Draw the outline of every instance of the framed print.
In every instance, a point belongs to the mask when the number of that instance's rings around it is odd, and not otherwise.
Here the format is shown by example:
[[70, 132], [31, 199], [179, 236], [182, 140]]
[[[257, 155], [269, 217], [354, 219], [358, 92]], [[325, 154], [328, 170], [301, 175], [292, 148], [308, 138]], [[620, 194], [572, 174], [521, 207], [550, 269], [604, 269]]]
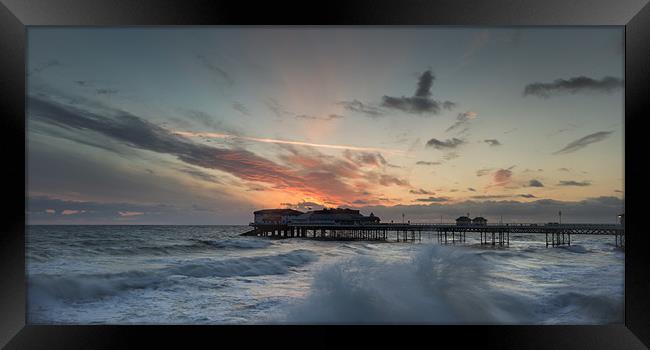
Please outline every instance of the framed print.
[[518, 348], [643, 348], [650, 344], [646, 239], [642, 226], [644, 203], [642, 114], [647, 108], [650, 7], [643, 1], [603, 3], [467, 2], [382, 2], [326, 3], [305, 14], [299, 4], [260, 5], [254, 9], [225, 2], [142, 2], [2, 1], [3, 100], [8, 206], [2, 241], [2, 342], [9, 348], [119, 347], [172, 342], [256, 339], [266, 343], [297, 339], [339, 345], [342, 336], [372, 342], [401, 344], [405, 335], [414, 340]]

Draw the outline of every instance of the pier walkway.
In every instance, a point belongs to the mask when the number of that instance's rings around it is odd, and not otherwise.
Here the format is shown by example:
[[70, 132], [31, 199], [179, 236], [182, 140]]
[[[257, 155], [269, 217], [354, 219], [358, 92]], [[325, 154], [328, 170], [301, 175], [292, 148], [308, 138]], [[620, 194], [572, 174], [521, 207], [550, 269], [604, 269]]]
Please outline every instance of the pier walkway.
[[324, 240], [341, 240], [389, 241], [404, 242], [422, 240], [422, 234], [436, 234], [439, 242], [448, 243], [465, 242], [467, 233], [479, 234], [481, 244], [487, 244], [503, 246], [510, 244], [510, 233], [519, 233], [545, 235], [546, 246], [571, 245], [571, 235], [603, 235], [614, 236], [616, 246], [624, 246], [625, 238], [625, 230], [623, 225], [613, 224], [501, 224], [479, 225], [433, 224], [392, 224], [394, 223], [354, 225], [328, 224], [287, 224], [283, 225], [251, 223], [252, 230], [242, 235], [275, 238], [308, 238]]

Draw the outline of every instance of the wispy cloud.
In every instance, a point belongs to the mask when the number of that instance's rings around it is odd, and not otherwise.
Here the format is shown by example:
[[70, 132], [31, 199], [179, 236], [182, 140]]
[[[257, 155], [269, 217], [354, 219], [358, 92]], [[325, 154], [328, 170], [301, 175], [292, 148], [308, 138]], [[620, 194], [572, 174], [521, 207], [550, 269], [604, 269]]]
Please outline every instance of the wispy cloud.
[[230, 86], [234, 85], [234, 81], [230, 75], [226, 71], [215, 64], [209, 60], [209, 59], [202, 55], [197, 55], [196, 57], [199, 62], [203, 67], [212, 72], [218, 77], [226, 82]]
[[574, 152], [579, 150], [589, 145], [603, 140], [607, 138], [614, 131], [600, 131], [602, 132], [597, 132], [586, 136], [574, 141], [570, 143], [562, 149], [553, 153], [554, 155], [561, 154], [565, 154]]
[[326, 116], [316, 116], [301, 114], [303, 115], [296, 115], [295, 118], [297, 119], [312, 120], [312, 121], [316, 120], [329, 121], [337, 119], [341, 119], [345, 117], [342, 115], [334, 114], [330, 114]]
[[432, 197], [423, 198], [419, 198], [414, 201], [419, 202], [426, 202], [433, 203], [448, 202], [449, 200], [449, 198], [445, 197], [436, 197], [430, 196]]
[[584, 92], [589, 92], [610, 93], [623, 87], [623, 83], [622, 79], [609, 76], [603, 78], [599, 80], [583, 76], [579, 76], [567, 79], [557, 79], [550, 83], [542, 83], [538, 82], [527, 85], [524, 90], [524, 96], [531, 95], [544, 98], [548, 98], [554, 95], [573, 94]]
[[382, 110], [376, 107], [371, 106], [363, 103], [355, 99], [351, 101], [341, 101], [336, 104], [343, 106], [346, 110], [363, 114], [367, 116], [374, 117], [378, 117], [384, 114]]
[[416, 165], [424, 165], [429, 166], [438, 165], [442, 164], [442, 162], [434, 161], [436, 162], [430, 161], [418, 161], [417, 160]]
[[197, 137], [231, 139], [239, 139], [257, 142], [283, 144], [297, 146], [307, 146], [311, 147], [344, 150], [379, 152], [394, 153], [400, 154], [405, 152], [400, 150], [368, 147], [362, 147], [346, 145], [323, 144], [297, 141], [285, 140], [266, 138], [260, 138], [235, 135], [221, 133], [201, 132], [179, 131], [173, 131], [173, 133], [179, 135], [187, 137]]
[[581, 187], [588, 186], [592, 185], [590, 181], [585, 181], [565, 180], [561, 180], [563, 181], [559, 181], [558, 186], [576, 186]]
[[455, 130], [457, 130], [462, 127], [466, 127], [465, 128], [461, 130], [461, 132], [466, 131], [469, 125], [469, 121], [476, 118], [478, 115], [478, 113], [471, 111], [465, 111], [467, 112], [460, 113], [457, 115], [456, 122], [449, 127], [445, 132], [449, 132]]
[[423, 190], [425, 189], [421, 189], [413, 190], [413, 189], [409, 191], [411, 194], [424, 195], [435, 195], [435, 193], [431, 191]]

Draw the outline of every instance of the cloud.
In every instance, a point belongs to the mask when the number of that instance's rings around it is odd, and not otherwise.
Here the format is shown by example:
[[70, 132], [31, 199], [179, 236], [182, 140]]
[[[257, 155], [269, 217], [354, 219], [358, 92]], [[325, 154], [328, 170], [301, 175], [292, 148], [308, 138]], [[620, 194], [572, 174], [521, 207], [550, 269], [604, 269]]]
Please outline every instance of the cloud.
[[359, 113], [364, 114], [371, 117], [378, 117], [383, 115], [384, 113], [378, 108], [367, 105], [355, 99], [351, 101], [341, 101], [336, 104], [343, 106], [346, 110]]
[[382, 174], [379, 178], [379, 184], [386, 186], [394, 185], [399, 186], [408, 186], [409, 182], [406, 180], [402, 179], [389, 175]]
[[429, 197], [425, 198], [419, 198], [414, 201], [419, 202], [426, 202], [433, 203], [448, 202], [449, 200], [449, 198], [443, 197]]
[[343, 154], [345, 158], [358, 165], [363, 166], [367, 165], [377, 167], [384, 166], [388, 164], [384, 157], [380, 153], [362, 152], [348, 150], [344, 150]]
[[524, 90], [524, 96], [532, 95], [544, 98], [548, 98], [554, 95], [558, 95], [575, 94], [581, 92], [587, 92], [610, 93], [623, 87], [623, 82], [621, 79], [609, 76], [603, 78], [599, 80], [583, 76], [571, 78], [567, 80], [563, 79], [557, 79], [551, 83], [542, 83], [538, 82], [527, 85]]
[[549, 199], [538, 199], [522, 201], [509, 199], [483, 200], [469, 200], [458, 202], [439, 203], [387, 206], [367, 206], [360, 208], [367, 212], [372, 212], [381, 218], [382, 222], [389, 222], [393, 220], [401, 223], [402, 213], [406, 213], [406, 218], [413, 223], [438, 221], [442, 215], [445, 221], [453, 222], [455, 218], [468, 212], [481, 215], [491, 222], [498, 222], [502, 215], [504, 222], [522, 222], [541, 223], [557, 221], [557, 213], [560, 209], [563, 214], [563, 222], [578, 223], [614, 223], [617, 215], [623, 211], [624, 203], [622, 199], [614, 196], [589, 198], [578, 201], [561, 201]]
[[448, 139], [444, 141], [439, 140], [435, 138], [433, 138], [428, 141], [427, 140], [426, 146], [435, 148], [436, 149], [440, 150], [449, 149], [453, 149], [465, 143], [465, 141], [457, 138]]
[[527, 187], [544, 187], [543, 183], [538, 180], [534, 179], [531, 179], [528, 184]]
[[101, 88], [99, 88], [94, 91], [99, 95], [111, 95], [115, 94], [119, 92], [117, 89]]
[[445, 132], [449, 132], [458, 129], [462, 127], [466, 127], [464, 129], [459, 132], [459, 133], [463, 133], [463, 132], [468, 130], [469, 128], [469, 121], [476, 118], [479, 115], [475, 112], [471, 111], [465, 111], [467, 112], [460, 113], [458, 114], [456, 120], [458, 120], [447, 129], [446, 128]]
[[303, 202], [293, 203], [281, 203], [281, 207], [282, 206], [292, 209], [299, 210], [319, 210], [324, 208], [325, 207], [321, 204], [309, 201], [301, 201]]
[[511, 181], [512, 173], [511, 168], [507, 169], [500, 169], [493, 173], [493, 184], [498, 186], [502, 186], [507, 184]]
[[451, 110], [457, 107], [457, 103], [450, 101], [445, 101], [442, 103], [442, 107], [447, 110]]
[[222, 183], [216, 176], [207, 173], [198, 169], [186, 167], [187, 168], [182, 168], [178, 169], [179, 171], [189, 175], [195, 178], [206, 182], [215, 183]]
[[421, 74], [418, 80], [417, 88], [414, 95], [410, 97], [403, 96], [401, 97], [383, 96], [382, 101], [382, 106], [388, 108], [400, 110], [408, 113], [417, 114], [429, 113], [430, 114], [438, 114], [442, 108], [450, 109], [457, 105], [453, 102], [449, 101], [440, 102], [431, 98], [431, 90], [435, 78], [431, 70], [427, 70]]
[[558, 183], [558, 186], [580, 186], [578, 187], [590, 186], [592, 182], [588, 181], [581, 181], [567, 180], [563, 180]]
[[476, 171], [476, 176], [479, 177], [489, 174], [492, 170], [492, 168], [484, 168]]
[[[127, 112], [115, 110], [105, 115], [101, 115], [76, 107], [61, 104], [34, 96], [28, 96], [28, 112], [31, 118], [72, 131], [82, 131], [101, 134], [123, 144], [135, 148], [174, 156], [179, 160], [187, 164], [208, 169], [214, 169], [228, 173], [243, 180], [270, 184], [273, 188], [335, 201], [342, 202], [357, 195], [357, 191], [344, 182], [345, 175], [350, 173], [362, 176], [354, 165], [346, 172], [344, 167], [338, 168], [324, 162], [322, 156], [317, 157], [321, 166], [343, 172], [337, 173], [328, 172], [318, 167], [306, 170], [291, 165], [287, 167], [243, 149], [228, 149], [193, 143], [188, 139], [174, 134], [169, 131]], [[402, 180], [382, 177], [380, 182], [402, 185]]]
[[422, 189], [418, 189], [416, 190], [412, 190], [408, 191], [412, 194], [425, 195], [435, 195], [435, 193], [433, 192]]
[[294, 113], [290, 111], [289, 111], [276, 100], [272, 98], [267, 99], [265, 103], [270, 110], [280, 119], [286, 116], [290, 115], [294, 115]]
[[214, 73], [221, 79], [228, 83], [230, 86], [234, 85], [234, 81], [228, 73], [224, 70], [213, 63], [204, 56], [202, 55], [195, 56], [202, 66], [208, 70]]
[[586, 136], [574, 141], [570, 143], [562, 149], [553, 153], [554, 155], [561, 154], [565, 154], [574, 152], [579, 150], [589, 145], [590, 144], [598, 142], [603, 140], [607, 138], [614, 131], [600, 131], [602, 132], [597, 132]]
[[558, 171], [569, 172], [571, 171], [567, 168], [563, 167], [562, 168], [558, 168]]
[[296, 115], [295, 117], [296, 119], [315, 120], [319, 120], [328, 121], [336, 119], [340, 119], [344, 118], [344, 116], [336, 114], [330, 114], [326, 116], [320, 117], [316, 116], [306, 115], [302, 114], [304, 115]]
[[531, 194], [521, 194], [517, 196], [520, 196], [518, 197], [527, 198], [537, 198], [537, 197]]
[[430, 166], [443, 164], [440, 162], [422, 161], [418, 161], [417, 160], [416, 165], [423, 165]]
[[247, 107], [243, 104], [239, 102], [236, 101], [232, 103], [232, 108], [237, 111], [244, 115], [251, 116], [251, 115]]
[[476, 189], [469, 187], [468, 186], [467, 190], [472, 192], [476, 192]]
[[502, 144], [496, 139], [486, 139], [483, 141], [491, 146], [499, 146]]

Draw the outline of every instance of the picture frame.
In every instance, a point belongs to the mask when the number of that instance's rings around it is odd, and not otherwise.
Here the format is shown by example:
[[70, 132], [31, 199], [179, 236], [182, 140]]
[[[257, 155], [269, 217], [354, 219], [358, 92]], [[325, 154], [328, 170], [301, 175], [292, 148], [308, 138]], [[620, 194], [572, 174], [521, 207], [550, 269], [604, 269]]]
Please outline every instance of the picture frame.
[[[640, 349], [650, 346], [650, 257], [647, 253], [648, 237], [642, 226], [646, 186], [641, 168], [645, 155], [643, 113], [647, 111], [650, 80], [647, 57], [650, 52], [650, 6], [645, 0], [609, 1], [573, 1], [495, 0], [487, 2], [462, 0], [452, 1], [404, 1], [396, 4], [386, 1], [323, 2], [315, 3], [294, 2], [249, 4], [242, 2], [208, 1], [187, 1], [29, 0], [0, 0], [0, 94], [3, 132], [2, 147], [8, 160], [5, 167], [7, 207], [0, 240], [0, 311], [1, 316], [0, 343], [8, 349], [41, 348], [123, 348], [158, 344], [183, 346], [202, 341], [211, 346], [234, 341], [258, 341], [262, 344], [340, 346], [348, 336], [365, 344], [404, 345], [404, 342], [424, 342], [425, 346], [440, 346], [444, 344], [484, 346], [511, 349], [557, 349], [572, 348], [609, 349], [613, 348]], [[329, 326], [46, 326], [26, 325], [25, 234], [25, 192], [18, 184], [26, 180], [25, 97], [26, 28], [30, 26], [142, 26], [231, 25], [325, 25], [420, 26], [439, 25], [474, 26], [625, 26], [625, 180], [626, 190], [625, 323], [620, 325], [592, 326], [424, 326], [420, 325], [368, 326], [339, 325]]]

